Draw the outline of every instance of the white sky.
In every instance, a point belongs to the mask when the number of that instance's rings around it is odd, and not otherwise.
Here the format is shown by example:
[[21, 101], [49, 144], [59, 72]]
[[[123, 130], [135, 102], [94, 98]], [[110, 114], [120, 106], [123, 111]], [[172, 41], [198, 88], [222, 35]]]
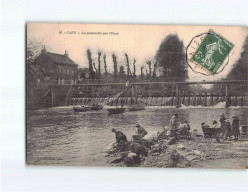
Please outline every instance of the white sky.
[[[65, 50], [68, 50], [69, 56], [75, 63], [79, 64], [79, 67], [88, 67], [88, 61], [86, 51], [89, 47], [92, 53], [92, 57], [97, 66], [97, 51], [102, 50], [102, 57], [105, 52], [107, 58], [108, 70], [112, 72], [113, 68], [112, 53], [117, 54], [118, 67], [121, 65], [125, 66], [126, 62], [124, 54], [125, 52], [128, 54], [132, 72], [134, 57], [136, 60], [136, 74], [140, 74], [140, 66], [144, 66], [146, 70], [148, 67], [145, 63], [146, 59], [154, 57], [163, 39], [170, 33], [177, 33], [180, 39], [184, 42], [184, 46], [187, 46], [194, 36], [206, 32], [210, 29], [213, 29], [214, 31], [227, 39], [235, 45], [235, 47], [229, 57], [229, 62], [224, 71], [217, 75], [213, 76], [203, 76], [200, 74], [196, 74], [191, 71], [189, 67], [188, 71], [190, 80], [210, 80], [222, 78], [232, 69], [233, 65], [240, 56], [245, 38], [248, 34], [248, 27], [202, 26], [177, 26], [155, 25], [128, 25], [106, 24], [70, 24], [42, 23], [29, 23], [27, 26], [27, 38], [37, 40], [48, 47], [50, 52], [64, 54]], [[65, 32], [69, 31], [84, 32], [111, 32], [120, 33], [117, 35], [95, 35], [73, 34], [59, 34], [59, 31]], [[102, 66], [103, 69], [103, 58], [101, 58]]]

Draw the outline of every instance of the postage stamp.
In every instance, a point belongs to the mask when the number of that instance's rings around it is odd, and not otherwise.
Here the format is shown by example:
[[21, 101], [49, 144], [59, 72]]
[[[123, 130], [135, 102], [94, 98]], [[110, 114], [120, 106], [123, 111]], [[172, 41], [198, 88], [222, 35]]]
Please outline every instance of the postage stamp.
[[234, 44], [229, 41], [223, 37], [217, 34], [212, 30], [210, 29], [209, 31], [196, 51], [192, 57], [191, 60], [198, 64], [208, 71], [212, 74], [216, 74], [220, 68], [221, 67], [233, 48], [234, 48]]

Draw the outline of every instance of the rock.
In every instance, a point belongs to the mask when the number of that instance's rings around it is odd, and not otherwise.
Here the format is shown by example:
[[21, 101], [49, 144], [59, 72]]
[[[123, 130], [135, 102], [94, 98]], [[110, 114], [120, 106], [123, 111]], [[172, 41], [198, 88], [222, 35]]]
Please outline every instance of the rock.
[[193, 129], [192, 133], [192, 137], [197, 137], [199, 135], [197, 129]]
[[161, 148], [159, 144], [156, 144], [152, 146], [151, 145], [151, 149], [153, 153], [160, 153], [161, 152]]
[[112, 148], [112, 149], [105, 151], [109, 154], [113, 154], [118, 152], [117, 148]]
[[167, 148], [167, 146], [165, 142], [161, 144], [162, 149], [164, 152]]
[[139, 155], [138, 155], [134, 153], [130, 154], [129, 152], [130, 155], [124, 159], [124, 163], [125, 161], [126, 166], [132, 167], [133, 166], [137, 166], [141, 163], [141, 159], [140, 159]]
[[164, 162], [158, 162], [157, 165], [157, 167], [163, 167], [164, 166]]
[[193, 160], [197, 160], [201, 158], [199, 155], [195, 155], [191, 154], [185, 157], [189, 162], [192, 162]]
[[170, 156], [170, 158], [174, 163], [178, 163], [179, 157], [180, 159], [180, 154], [175, 151], [173, 151]]
[[170, 138], [169, 142], [168, 140], [168, 145], [171, 145], [176, 143], [176, 138]]
[[138, 155], [135, 153], [129, 152], [131, 153], [127, 153], [129, 154], [126, 156], [131, 158]]
[[178, 150], [185, 150], [186, 148], [183, 144], [179, 144], [177, 147]]
[[110, 162], [111, 163], [118, 163], [123, 161], [123, 158], [121, 157], [116, 159], [115, 159]]
[[201, 151], [197, 150], [193, 150], [194, 154], [197, 155], [202, 156], [203, 155]]

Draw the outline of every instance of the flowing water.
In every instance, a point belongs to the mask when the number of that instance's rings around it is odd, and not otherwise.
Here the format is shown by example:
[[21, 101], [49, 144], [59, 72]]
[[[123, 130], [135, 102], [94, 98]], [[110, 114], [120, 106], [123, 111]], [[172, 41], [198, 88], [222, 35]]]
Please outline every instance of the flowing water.
[[185, 119], [190, 123], [191, 129], [196, 129], [201, 133], [200, 123], [204, 121], [208, 124], [211, 124], [213, 120], [218, 120], [220, 114], [224, 113], [232, 121], [232, 116], [236, 114], [240, 117], [240, 125], [247, 124], [248, 113], [246, 107], [234, 107], [225, 109], [223, 104], [219, 103], [214, 107], [191, 107], [183, 106], [178, 109], [171, 107], [146, 107], [145, 111], [130, 112], [128, 111], [122, 114], [112, 115], [108, 115], [106, 108], [98, 111], [90, 111], [82, 113], [74, 113], [72, 106], [44, 109], [27, 112], [27, 163], [37, 165], [73, 165], [96, 166], [107, 166], [106, 162], [105, 153], [106, 148], [110, 143], [115, 141], [115, 135], [110, 131], [113, 127], [125, 133], [130, 140], [135, 131], [135, 124], [140, 123], [148, 131], [162, 131], [164, 126], [168, 125], [170, 118], [174, 113], [178, 112], [182, 123]]

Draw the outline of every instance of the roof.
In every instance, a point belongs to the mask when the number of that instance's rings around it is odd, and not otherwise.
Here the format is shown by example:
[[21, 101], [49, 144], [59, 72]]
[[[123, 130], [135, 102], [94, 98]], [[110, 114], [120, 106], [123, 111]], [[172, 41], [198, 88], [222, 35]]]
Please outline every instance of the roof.
[[50, 59], [51, 60], [56, 63], [63, 64], [68, 64], [77, 66], [77, 64], [72, 61], [68, 56], [54, 53], [46, 52], [45, 53]]

